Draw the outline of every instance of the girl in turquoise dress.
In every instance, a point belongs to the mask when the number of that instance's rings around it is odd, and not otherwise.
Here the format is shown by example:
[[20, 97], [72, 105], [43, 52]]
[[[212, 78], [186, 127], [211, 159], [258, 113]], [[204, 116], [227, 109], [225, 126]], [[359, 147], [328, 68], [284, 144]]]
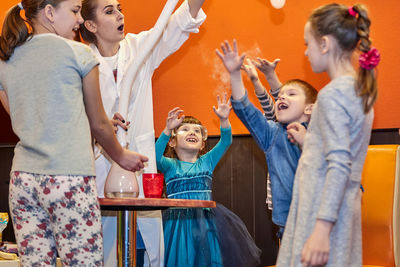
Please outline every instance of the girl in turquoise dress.
[[[208, 267], [213, 266], [254, 266], [258, 263], [261, 252], [255, 244], [246, 227], [239, 217], [218, 203], [215, 209], [195, 208], [169, 209], [163, 212], [165, 251], [165, 266], [171, 266], [175, 267], [184, 266]], [[207, 131], [200, 121], [193, 117], [183, 115], [183, 111], [177, 107], [171, 110], [168, 115], [166, 127], [156, 142], [156, 157], [158, 169], [164, 174], [166, 185], [167, 198], [187, 199], [212, 200], [212, 173], [217, 164], [232, 143], [232, 136], [230, 123], [228, 118], [231, 108], [226, 93], [222, 101], [217, 96], [218, 108], [213, 107], [214, 111], [220, 120], [221, 130], [221, 139], [214, 148], [202, 156], [207, 136]], [[168, 157], [163, 156], [167, 143], [169, 146]]]

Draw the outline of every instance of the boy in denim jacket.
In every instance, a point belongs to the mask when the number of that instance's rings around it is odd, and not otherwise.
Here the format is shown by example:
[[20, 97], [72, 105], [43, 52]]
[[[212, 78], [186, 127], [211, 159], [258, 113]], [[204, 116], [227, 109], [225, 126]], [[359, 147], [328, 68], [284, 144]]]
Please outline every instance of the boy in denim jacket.
[[283, 233], [288, 214], [292, 196], [292, 190], [294, 178], [297, 166], [301, 153], [301, 148], [306, 128], [311, 116], [312, 107], [317, 95], [317, 91], [310, 84], [298, 79], [290, 80], [282, 85], [277, 99], [275, 103], [275, 110], [277, 121], [266, 119], [262, 112], [258, 109], [249, 101], [246, 90], [243, 83], [240, 71], [245, 55], [239, 56], [237, 49], [236, 41], [234, 39], [233, 44], [233, 49], [227, 41], [221, 45], [222, 52], [216, 51], [230, 75], [230, 79], [232, 92], [232, 106], [236, 114], [250, 132], [260, 148], [264, 151], [271, 180], [272, 200], [273, 205], [272, 216], [272, 221], [279, 226], [278, 236], [280, 239]]

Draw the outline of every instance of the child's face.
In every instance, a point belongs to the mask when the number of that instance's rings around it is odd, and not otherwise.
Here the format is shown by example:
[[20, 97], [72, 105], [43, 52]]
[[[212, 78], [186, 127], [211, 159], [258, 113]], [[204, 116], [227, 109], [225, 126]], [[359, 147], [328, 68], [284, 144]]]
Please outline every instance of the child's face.
[[59, 5], [55, 8], [53, 13], [54, 19], [53, 27], [57, 34], [65, 38], [70, 39], [74, 39], [76, 33], [79, 28], [79, 25], [83, 23], [83, 19], [81, 15], [81, 0], [67, 0], [59, 3]]
[[120, 4], [117, 0], [97, 0], [97, 7], [95, 11], [95, 20], [91, 22], [94, 24], [94, 28], [89, 29], [96, 35], [97, 42], [102, 43], [119, 43], [124, 37], [124, 16], [121, 12], [122, 10]]
[[185, 123], [180, 126], [176, 131], [176, 149], [185, 150], [197, 151], [198, 152], [204, 147], [203, 134], [203, 130], [201, 125], [195, 124]]
[[282, 123], [287, 124], [294, 122], [303, 122], [305, 117], [305, 110], [307, 106], [306, 103], [306, 96], [303, 89], [299, 86], [295, 84], [289, 84], [282, 87], [279, 93], [277, 101], [275, 103], [275, 110], [276, 116], [278, 121]]
[[321, 45], [316, 39], [312, 32], [312, 30], [310, 22], [307, 22], [304, 29], [304, 39], [306, 47], [305, 54], [307, 56], [313, 71], [313, 72], [317, 73], [324, 72], [325, 70], [323, 62], [323, 56], [321, 48]]

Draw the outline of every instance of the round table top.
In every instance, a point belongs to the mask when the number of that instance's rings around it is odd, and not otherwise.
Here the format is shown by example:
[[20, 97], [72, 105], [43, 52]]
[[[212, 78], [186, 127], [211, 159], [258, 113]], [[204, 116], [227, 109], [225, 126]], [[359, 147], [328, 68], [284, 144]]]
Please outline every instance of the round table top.
[[216, 206], [215, 201], [205, 200], [183, 199], [154, 198], [99, 198], [99, 202], [102, 209], [111, 210], [150, 210], [172, 208], [215, 208]]

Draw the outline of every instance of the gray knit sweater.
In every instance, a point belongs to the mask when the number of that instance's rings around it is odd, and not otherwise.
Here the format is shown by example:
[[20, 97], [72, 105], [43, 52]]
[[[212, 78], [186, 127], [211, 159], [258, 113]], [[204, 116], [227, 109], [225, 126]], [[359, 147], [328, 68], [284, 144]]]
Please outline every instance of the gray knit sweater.
[[295, 178], [292, 201], [281, 248], [279, 252], [277, 266], [301, 266], [301, 253], [305, 243], [312, 232], [317, 218], [335, 223], [334, 224], [330, 237], [330, 252], [327, 266], [362, 266], [361, 217], [361, 193], [360, 188], [361, 174], [369, 142], [373, 118], [373, 111], [364, 114], [361, 99], [354, 90], [354, 77], [344, 76], [333, 80], [319, 92], [318, 99], [313, 111]]

